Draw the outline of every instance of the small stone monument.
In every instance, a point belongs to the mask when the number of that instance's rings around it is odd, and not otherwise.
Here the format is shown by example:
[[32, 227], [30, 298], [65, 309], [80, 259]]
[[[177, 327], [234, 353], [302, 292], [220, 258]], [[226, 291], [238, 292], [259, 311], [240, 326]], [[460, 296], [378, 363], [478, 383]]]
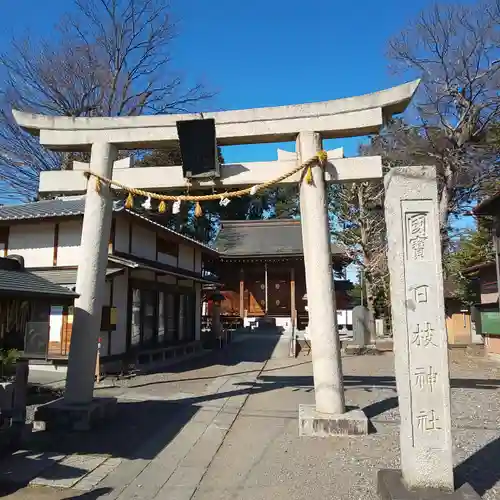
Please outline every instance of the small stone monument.
[[353, 308], [352, 314], [353, 330], [353, 339], [349, 343], [350, 345], [362, 348], [369, 344], [375, 330], [375, 324], [373, 314], [364, 306], [360, 305]]
[[384, 318], [380, 318], [375, 320], [375, 330], [376, 338], [382, 338], [386, 336], [385, 320]]
[[450, 404], [450, 386], [447, 337], [445, 319], [440, 237], [438, 211], [436, 172], [434, 167], [415, 167], [394, 167], [385, 178], [386, 200], [385, 210], [387, 230], [393, 332], [395, 356], [395, 370], [401, 420], [400, 433], [401, 471], [378, 471], [378, 490], [382, 499], [417, 499], [440, 498], [469, 499], [478, 498], [468, 484], [454, 492]]

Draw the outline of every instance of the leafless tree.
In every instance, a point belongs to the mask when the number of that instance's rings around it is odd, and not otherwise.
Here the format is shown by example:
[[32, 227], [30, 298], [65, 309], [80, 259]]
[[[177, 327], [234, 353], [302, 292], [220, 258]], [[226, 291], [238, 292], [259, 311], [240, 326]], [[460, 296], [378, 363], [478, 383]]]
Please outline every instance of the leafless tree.
[[387, 304], [376, 303], [388, 295], [386, 289], [388, 274], [386, 255], [386, 238], [384, 216], [382, 208], [383, 204], [384, 191], [382, 182], [359, 182], [359, 183], [331, 185], [329, 192], [329, 211], [331, 219], [332, 236], [335, 242], [341, 246], [352, 261], [363, 274], [367, 306], [374, 314], [384, 313]]
[[61, 155], [49, 152], [40, 147], [37, 140], [22, 132], [12, 120], [11, 108], [32, 112], [74, 117], [85, 116], [124, 116], [187, 111], [212, 95], [200, 84], [188, 87], [181, 74], [174, 70], [170, 51], [172, 39], [178, 34], [168, 0], [73, 0], [77, 7], [75, 13], [65, 15], [56, 27], [56, 36], [50, 40], [14, 39], [8, 51], [0, 54], [0, 64], [4, 69], [5, 78], [0, 83], [1, 100], [0, 109], [0, 186], [2, 199], [16, 198], [27, 199], [36, 195], [36, 188], [40, 171], [61, 168], [71, 168], [72, 155]]
[[446, 239], [449, 216], [475, 196], [483, 181], [498, 172], [497, 147], [489, 143], [489, 131], [498, 123], [500, 115], [500, 61], [499, 57], [500, 35], [498, 28], [500, 20], [500, 0], [485, 0], [471, 6], [456, 4], [436, 4], [430, 9], [421, 13], [419, 17], [389, 42], [389, 54], [394, 68], [413, 77], [418, 76], [422, 78], [422, 84], [416, 101], [420, 122], [416, 127], [409, 127], [399, 122], [400, 127], [394, 129], [393, 143], [385, 155], [387, 161], [402, 161], [414, 163], [421, 159], [426, 159], [437, 166], [440, 183], [440, 220], [443, 238]]

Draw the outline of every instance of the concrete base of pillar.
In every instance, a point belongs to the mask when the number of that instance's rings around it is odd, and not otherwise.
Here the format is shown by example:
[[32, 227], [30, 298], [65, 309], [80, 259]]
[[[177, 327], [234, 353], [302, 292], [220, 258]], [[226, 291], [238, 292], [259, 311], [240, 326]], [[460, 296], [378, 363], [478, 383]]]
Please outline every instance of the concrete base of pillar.
[[115, 414], [117, 399], [108, 397], [106, 398], [94, 398], [91, 403], [82, 405], [74, 405], [66, 403], [63, 398], [42, 405], [37, 408], [34, 419], [34, 430], [82, 431], [88, 431], [104, 420], [112, 417]]
[[409, 490], [404, 483], [400, 470], [379, 470], [377, 476], [377, 486], [378, 494], [381, 500], [480, 500], [481, 498], [469, 484], [465, 484], [453, 492], [447, 492], [435, 489], [427, 489]]
[[368, 434], [368, 417], [359, 409], [348, 411], [346, 413], [337, 415], [318, 413], [314, 405], [299, 405], [299, 436], [316, 437], [345, 436], [352, 435], [352, 436]]

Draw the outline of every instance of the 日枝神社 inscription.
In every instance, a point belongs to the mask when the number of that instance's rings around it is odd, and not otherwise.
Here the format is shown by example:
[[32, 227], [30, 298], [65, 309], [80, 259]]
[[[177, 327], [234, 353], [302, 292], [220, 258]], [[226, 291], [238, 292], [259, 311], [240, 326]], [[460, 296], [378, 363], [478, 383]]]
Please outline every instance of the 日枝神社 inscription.
[[386, 180], [386, 218], [388, 229], [388, 255], [391, 277], [391, 292], [394, 347], [398, 353], [395, 362], [401, 419], [401, 466], [405, 483], [410, 488], [427, 487], [453, 490], [453, 466], [451, 456], [451, 428], [447, 340], [444, 308], [441, 251], [435, 170], [431, 167], [400, 167], [392, 170]]
[[412, 340], [412, 344], [416, 345], [419, 347], [427, 347], [431, 345], [437, 346], [433, 341], [434, 331], [429, 322], [422, 323], [424, 324], [417, 323], [414, 331], [413, 332]]
[[432, 366], [430, 365], [426, 368], [421, 367], [416, 369], [414, 373], [415, 379], [415, 385], [422, 390], [428, 389], [432, 392], [434, 387], [437, 382], [437, 378], [438, 374], [434, 371]]
[[435, 410], [421, 410], [417, 416], [417, 424], [419, 429], [425, 432], [437, 430], [440, 430], [439, 423], [439, 417], [436, 416]]
[[[419, 440], [425, 432], [425, 441], [432, 440], [432, 446], [441, 447], [443, 440], [441, 433], [442, 429], [439, 423], [441, 419], [439, 408], [441, 393], [437, 381], [440, 371], [429, 364], [429, 350], [439, 348], [439, 343], [433, 323], [433, 315], [429, 306], [432, 306], [434, 289], [424, 281], [426, 264], [435, 260], [435, 250], [429, 229], [429, 212], [420, 211], [416, 213], [410, 210], [406, 211], [403, 203], [404, 218], [406, 225], [404, 233], [406, 253], [404, 268], [407, 276], [408, 302], [413, 302], [408, 309], [409, 345], [409, 369], [414, 378], [414, 382], [411, 388], [412, 398], [413, 442], [413, 446], [419, 446]], [[419, 206], [424, 207], [427, 201], [422, 201]]]

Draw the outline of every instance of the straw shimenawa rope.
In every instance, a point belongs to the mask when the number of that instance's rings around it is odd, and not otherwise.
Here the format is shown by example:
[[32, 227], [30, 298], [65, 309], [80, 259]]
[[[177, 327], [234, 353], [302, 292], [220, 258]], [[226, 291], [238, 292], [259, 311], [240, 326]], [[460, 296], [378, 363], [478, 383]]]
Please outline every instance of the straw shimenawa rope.
[[133, 207], [133, 196], [141, 196], [161, 201], [157, 210], [161, 213], [166, 211], [166, 201], [180, 202], [185, 201], [192, 201], [196, 203], [195, 210], [195, 215], [199, 217], [203, 214], [199, 202], [204, 201], [221, 200], [239, 197], [246, 195], [252, 195], [284, 180], [302, 170], [306, 169], [305, 179], [308, 184], [313, 184], [311, 167], [317, 164], [324, 167], [327, 161], [327, 151], [319, 151], [316, 155], [309, 160], [276, 178], [251, 187], [229, 192], [208, 194], [209, 195], [165, 195], [127, 186], [115, 180], [109, 179], [91, 171], [85, 171], [84, 174], [87, 178], [92, 177], [96, 178], [96, 191], [99, 192], [103, 183], [111, 187], [118, 188], [128, 193], [126, 204], [127, 208]]

